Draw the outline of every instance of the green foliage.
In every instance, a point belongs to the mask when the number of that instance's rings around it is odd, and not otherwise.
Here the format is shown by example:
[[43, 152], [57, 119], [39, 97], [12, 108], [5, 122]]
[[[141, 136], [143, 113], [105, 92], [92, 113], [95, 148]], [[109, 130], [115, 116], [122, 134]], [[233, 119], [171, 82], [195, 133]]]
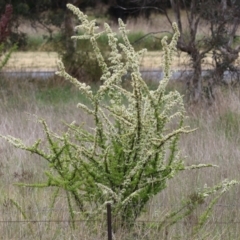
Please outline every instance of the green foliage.
[[23, 15], [27, 15], [28, 14], [30, 9], [29, 10], [29, 6], [25, 3], [19, 3], [17, 6], [16, 10], [18, 14]]
[[[43, 183], [22, 185], [42, 188], [49, 186], [65, 190], [71, 217], [75, 218], [75, 205], [83, 217], [96, 217], [105, 210], [106, 204], [110, 202], [112, 206], [114, 222], [121, 222], [120, 226], [131, 227], [136, 218], [140, 216], [149, 200], [166, 188], [169, 179], [173, 178], [179, 171], [195, 169], [212, 166], [205, 164], [190, 166], [185, 166], [178, 148], [179, 137], [183, 134], [191, 132], [188, 127], [184, 125], [185, 113], [182, 96], [176, 91], [165, 92], [171, 73], [170, 68], [173, 54], [179, 35], [176, 24], [173, 24], [174, 34], [168, 45], [165, 37], [162, 41], [165, 63], [163, 67], [164, 71], [164, 77], [155, 90], [150, 90], [142, 78], [139, 69], [140, 62], [145, 50], [135, 51], [129, 41], [124, 23], [119, 19], [119, 30], [124, 43], [119, 43], [116, 35], [106, 23], [104, 32], [96, 32], [95, 21], [88, 21], [87, 17], [77, 8], [69, 4], [68, 8], [76, 15], [82, 24], [75, 28], [84, 30], [84, 35], [72, 36], [76, 40], [88, 40], [94, 50], [94, 57], [97, 61], [102, 73], [101, 78], [102, 84], [96, 92], [91, 87], [71, 76], [66, 72], [62, 61], [58, 63], [59, 70], [57, 74], [74, 84], [88, 100], [88, 104], [79, 103], [78, 107], [89, 115], [94, 125], [78, 125], [74, 123], [68, 124], [68, 129], [64, 134], [60, 135], [51, 131], [44, 120], [40, 120], [46, 135], [46, 141], [38, 140], [31, 146], [26, 146], [22, 140], [9, 136], [1, 136], [15, 146], [40, 156], [49, 163], [49, 169], [46, 173], [47, 181]], [[194, 207], [189, 208], [189, 200], [183, 205], [184, 213], [180, 210], [172, 212], [166, 215], [159, 227], [170, 226], [191, 213]], [[217, 186], [197, 193], [197, 198], [190, 197], [192, 206], [200, 204], [210, 195], [218, 190], [222, 191], [237, 183], [227, 181]], [[97, 41], [105, 33], [108, 38], [108, 60], [104, 58]], [[122, 87], [122, 77], [129, 72], [132, 90], [128, 91]], [[58, 190], [53, 195], [52, 207], [57, 198]], [[207, 220], [206, 213], [202, 218], [201, 225]], [[106, 97], [111, 100], [105, 102]]]
[[28, 51], [32, 51], [40, 49], [40, 48], [44, 43], [45, 42], [43, 37], [41, 36], [28, 36], [26, 42], [26, 46], [24, 46]]
[[23, 50], [34, 51], [56, 51], [59, 46], [59, 42], [61, 41], [62, 37], [60, 33], [56, 34], [52, 34], [52, 36], [50, 37], [46, 35], [31, 35], [25, 36], [25, 40], [24, 38], [20, 43], [18, 42], [18, 46], [20, 44], [20, 45], [19, 49], [25, 51]]

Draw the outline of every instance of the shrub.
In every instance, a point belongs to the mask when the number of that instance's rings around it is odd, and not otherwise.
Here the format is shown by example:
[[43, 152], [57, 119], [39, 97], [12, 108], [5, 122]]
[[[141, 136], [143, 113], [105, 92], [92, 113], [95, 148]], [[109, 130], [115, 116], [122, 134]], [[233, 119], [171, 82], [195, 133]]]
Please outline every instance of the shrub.
[[[31, 146], [26, 146], [22, 140], [9, 136], [1, 136], [15, 146], [40, 156], [49, 163], [49, 170], [46, 174], [47, 182], [40, 184], [28, 184], [23, 186], [36, 187], [47, 187], [51, 186], [57, 189], [53, 198], [55, 202], [60, 188], [66, 191], [70, 213], [73, 218], [75, 213], [73, 205], [78, 207], [78, 211], [85, 217], [95, 217], [104, 211], [107, 203], [112, 203], [113, 217], [122, 226], [131, 227], [135, 220], [139, 217], [149, 200], [166, 188], [169, 179], [173, 178], [180, 171], [211, 166], [203, 164], [192, 166], [185, 166], [178, 149], [179, 136], [192, 131], [184, 124], [185, 112], [182, 97], [178, 91], [164, 92], [169, 79], [172, 56], [179, 34], [176, 24], [173, 24], [174, 34], [169, 45], [164, 37], [162, 43], [164, 51], [164, 78], [160, 81], [156, 90], [150, 90], [142, 78], [139, 69], [141, 58], [145, 50], [136, 52], [129, 42], [126, 29], [124, 23], [119, 19], [119, 30], [122, 36], [123, 42], [118, 44], [118, 40], [109, 25], [105, 24], [105, 31], [100, 33], [96, 32], [95, 21], [88, 21], [87, 16], [69, 3], [68, 7], [78, 18], [83, 23], [75, 28], [85, 30], [85, 35], [71, 37], [74, 39], [91, 41], [95, 56], [102, 71], [101, 79], [103, 83], [95, 93], [89, 86], [70, 76], [66, 71], [62, 62], [58, 63], [59, 70], [57, 74], [73, 83], [89, 100], [88, 104], [79, 103], [78, 107], [92, 118], [95, 127], [74, 124], [68, 124], [68, 130], [62, 135], [55, 134], [49, 129], [45, 121], [41, 120], [48, 144], [47, 150], [39, 139]], [[188, 215], [210, 195], [219, 191], [219, 195], [215, 197], [201, 217], [196, 232], [206, 220], [215, 202], [230, 186], [234, 185], [237, 181], [226, 181], [212, 188], [206, 188], [202, 191], [197, 192], [184, 203], [180, 210], [167, 214], [158, 228], [171, 225]], [[108, 37], [109, 51], [108, 65], [104, 60], [96, 40], [105, 32]], [[132, 90], [128, 91], [121, 86], [122, 78], [126, 73], [130, 73]], [[110, 100], [106, 102], [106, 95]]]

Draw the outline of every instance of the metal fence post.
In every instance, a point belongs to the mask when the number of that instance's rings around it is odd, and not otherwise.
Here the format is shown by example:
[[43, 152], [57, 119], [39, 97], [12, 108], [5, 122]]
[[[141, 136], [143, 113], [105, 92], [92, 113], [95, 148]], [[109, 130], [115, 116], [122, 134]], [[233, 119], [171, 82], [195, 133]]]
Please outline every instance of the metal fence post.
[[111, 204], [109, 203], [107, 203], [107, 220], [108, 234], [108, 240], [112, 240], [112, 223], [111, 208]]

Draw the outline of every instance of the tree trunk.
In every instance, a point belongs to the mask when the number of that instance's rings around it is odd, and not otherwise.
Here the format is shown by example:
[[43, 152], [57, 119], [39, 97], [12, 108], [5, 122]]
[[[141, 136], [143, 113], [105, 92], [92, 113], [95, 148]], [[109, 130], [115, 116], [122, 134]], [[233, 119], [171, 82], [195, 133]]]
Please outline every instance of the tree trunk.
[[[174, 0], [170, 0], [173, 11], [175, 16], [175, 20], [177, 23], [180, 33], [182, 33], [182, 25], [181, 19], [180, 6], [179, 1]], [[179, 36], [181, 37], [182, 34]]]
[[191, 57], [193, 62], [193, 76], [191, 77], [190, 84], [190, 101], [194, 103], [196, 103], [200, 101], [201, 100], [202, 92], [202, 74], [201, 76], [202, 70], [201, 61], [202, 59], [197, 49], [196, 49], [191, 53]]
[[65, 38], [66, 50], [69, 54], [74, 53], [75, 49], [74, 45], [74, 41], [70, 38], [74, 35], [74, 27], [72, 19], [72, 13], [68, 10], [66, 10], [64, 18], [64, 28]]
[[67, 71], [73, 76], [76, 77], [78, 77], [79, 66], [78, 67], [76, 56], [76, 41], [70, 38], [74, 35], [74, 30], [73, 15], [71, 11], [67, 9], [66, 9], [64, 17], [64, 33], [63, 52], [62, 59]]

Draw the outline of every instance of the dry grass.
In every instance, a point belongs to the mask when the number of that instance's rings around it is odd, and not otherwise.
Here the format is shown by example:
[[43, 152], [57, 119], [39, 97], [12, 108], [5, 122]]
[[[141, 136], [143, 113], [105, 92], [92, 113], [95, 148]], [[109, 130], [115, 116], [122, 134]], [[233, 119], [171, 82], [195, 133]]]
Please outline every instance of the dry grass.
[[[58, 59], [58, 54], [55, 52], [16, 52], [12, 54], [12, 55], [9, 61], [3, 70], [6, 71], [54, 71], [58, 68], [56, 63]], [[147, 52], [142, 60], [141, 67], [142, 70], [162, 69], [160, 66], [163, 66], [163, 52]], [[187, 70], [191, 69], [190, 59], [188, 55], [184, 53], [176, 52], [174, 58], [172, 66], [173, 70]], [[204, 69], [209, 69], [212, 65], [212, 60], [209, 54], [205, 59], [203, 66]]]
[[[169, 187], [153, 199], [149, 204], [140, 220], [146, 221], [136, 223], [134, 230], [130, 235], [124, 231], [115, 233], [115, 239], [179, 239], [183, 240], [188, 239], [195, 240], [190, 237], [193, 227], [197, 222], [201, 211], [207, 206], [206, 202], [187, 218], [162, 232], [157, 232], [157, 223], [167, 212], [176, 208], [186, 196], [190, 196], [205, 185], [212, 186], [227, 178], [240, 180], [239, 175], [240, 163], [239, 159], [240, 153], [240, 89], [220, 89], [216, 91], [217, 100], [213, 105], [207, 108], [202, 106], [187, 106], [187, 112], [189, 116], [188, 123], [191, 127], [198, 128], [194, 133], [181, 137], [180, 148], [183, 156], [186, 156], [185, 164], [212, 163], [220, 167], [184, 172], [169, 182]], [[14, 148], [4, 141], [0, 139], [0, 151], [1, 155], [0, 166], [1, 187], [0, 204], [0, 225], [1, 239], [88, 239], [106, 239], [106, 221], [105, 216], [97, 222], [88, 222], [82, 221], [76, 222], [76, 229], [72, 228], [68, 211], [66, 195], [62, 191], [54, 209], [50, 208], [53, 193], [55, 189], [36, 189], [19, 187], [13, 184], [20, 182], [30, 183], [41, 182], [45, 180], [45, 172], [49, 166], [38, 157]], [[64, 121], [69, 123], [73, 121], [91, 123], [87, 115], [76, 108], [76, 104], [84, 99], [76, 93], [76, 90], [58, 82], [52, 83], [38, 83], [31, 81], [1, 81], [0, 98], [0, 110], [1, 114], [0, 129], [0, 134], [17, 136], [29, 144], [40, 138], [44, 138], [44, 134], [36, 116], [45, 119], [52, 130], [60, 132], [65, 131]], [[232, 240], [239, 239], [239, 200], [240, 187], [236, 187], [223, 197], [215, 208], [212, 216], [208, 221], [198, 239], [210, 240], [215, 239]], [[22, 70], [26, 71], [45, 70], [56, 70], [57, 53], [52, 52], [18, 52], [13, 54], [5, 70]], [[162, 52], [148, 52], [142, 61], [142, 69], [159, 69], [162, 64]], [[182, 53], [176, 53], [172, 69], [190, 69], [188, 56]], [[159, 25], [159, 29], [169, 28], [168, 24], [159, 18], [152, 17], [143, 30], [148, 32], [159, 30], [154, 27]], [[133, 23], [129, 23], [129, 29], [140, 29], [144, 22], [140, 19]], [[211, 68], [211, 58], [207, 56], [204, 68]], [[19, 205], [26, 216], [20, 212], [15, 203]], [[31, 222], [23, 222], [28, 219]], [[171, 88], [175, 89], [174, 83]]]
[[4, 68], [3, 70], [8, 71], [16, 70], [25, 71], [40, 71], [38, 70], [45, 71], [51, 71], [56, 70], [56, 62], [58, 58], [58, 54], [55, 52], [14, 52], [11, 56], [11, 57], [7, 64]]
[[[57, 71], [57, 66], [58, 54], [55, 52], [14, 52], [11, 57], [9, 61], [3, 70], [6, 71], [33, 71], [31, 72], [40, 71]], [[142, 59], [141, 66], [141, 70], [161, 70], [161, 66], [163, 66], [163, 53], [158, 51], [152, 52], [151, 51], [146, 53]], [[191, 66], [191, 62], [189, 56], [185, 53], [180, 52], [176, 52], [173, 61], [172, 65], [172, 69], [177, 70], [188, 70], [192, 69]], [[213, 65], [211, 54], [207, 54], [204, 60], [202, 67], [204, 69], [211, 69]], [[236, 61], [236, 65], [238, 65], [240, 61], [240, 58]]]
[[[181, 150], [187, 164], [210, 163], [218, 165], [220, 167], [186, 172], [181, 174], [176, 178], [169, 182], [169, 187], [152, 200], [141, 220], [158, 220], [169, 210], [180, 204], [181, 200], [195, 192], [197, 188], [201, 188], [206, 184], [210, 186], [218, 183], [225, 178], [239, 180], [240, 157], [240, 93], [239, 89], [231, 90], [222, 89], [217, 93], [218, 97], [216, 103], [207, 109], [197, 106], [187, 108], [189, 116], [188, 123], [193, 127], [199, 128], [196, 132], [182, 137], [181, 142]], [[0, 229], [2, 239], [106, 239], [105, 217], [101, 221], [90, 223], [90, 229], [86, 222], [78, 222], [75, 230], [70, 227], [69, 216], [67, 211], [66, 195], [62, 193], [51, 216], [49, 218], [51, 197], [54, 189], [37, 189], [17, 187], [12, 183], [21, 182], [31, 183], [44, 181], [45, 177], [44, 172], [47, 168], [47, 163], [43, 162], [40, 158], [14, 148], [1, 139], [0, 146], [1, 157], [0, 164], [1, 190], [0, 203], [1, 221], [26, 220], [13, 203], [12, 199], [19, 204], [26, 215], [27, 219], [43, 221], [34, 223], [18, 222], [1, 222]], [[1, 114], [0, 129], [0, 134], [7, 135], [9, 134], [23, 139], [27, 143], [32, 143], [38, 138], [44, 137], [41, 126], [37, 123], [35, 115], [45, 119], [53, 131], [65, 131], [62, 121], [71, 122], [75, 120], [79, 123], [83, 122], [90, 123], [89, 118], [75, 106], [83, 98], [77, 94], [75, 90], [65, 85], [58, 85], [54, 87], [26, 81], [20, 82], [9, 81], [0, 83], [3, 87], [0, 93], [0, 110]], [[230, 240], [238, 239], [239, 233], [238, 224], [231, 222], [240, 220], [238, 207], [234, 206], [238, 204], [240, 189], [237, 187], [221, 199], [221, 204], [215, 208], [213, 215], [204, 229], [204, 233], [211, 234], [204, 239], [219, 239]], [[168, 236], [166, 232], [160, 233], [156, 230], [156, 224], [152, 223], [138, 224], [129, 239], [160, 239], [175, 239], [172, 237], [178, 235], [180, 239], [187, 239], [186, 235], [190, 233], [199, 213], [195, 212], [184, 221], [168, 229]], [[128, 239], [125, 232], [118, 232], [115, 239]], [[66, 222], [43, 222], [53, 219]], [[216, 222], [226, 222], [222, 224]]]

